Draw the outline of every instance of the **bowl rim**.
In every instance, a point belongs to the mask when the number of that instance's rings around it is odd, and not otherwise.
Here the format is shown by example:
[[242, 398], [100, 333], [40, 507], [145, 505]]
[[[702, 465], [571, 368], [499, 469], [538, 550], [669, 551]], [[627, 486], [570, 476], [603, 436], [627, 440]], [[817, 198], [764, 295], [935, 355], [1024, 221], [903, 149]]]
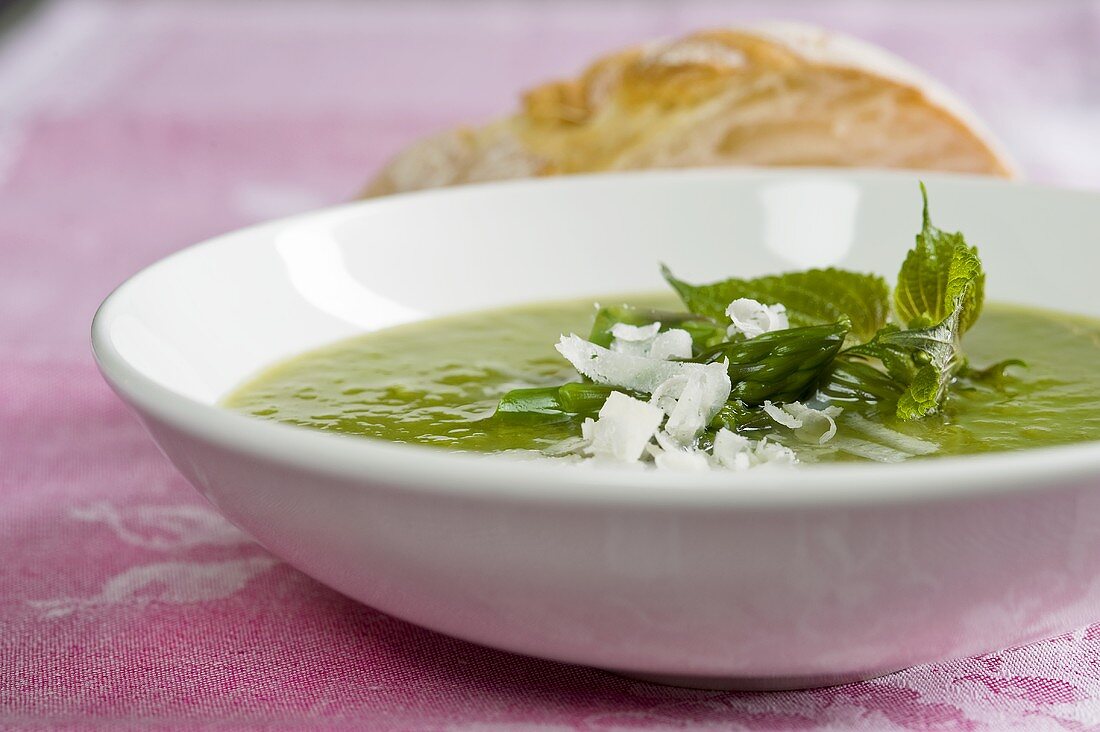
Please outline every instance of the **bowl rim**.
[[1086, 479], [1100, 479], [1100, 440], [1010, 452], [943, 457], [896, 464], [813, 464], [794, 469], [761, 469], [740, 473], [716, 471], [694, 473], [630, 470], [517, 459], [502, 455], [476, 455], [319, 431], [256, 419], [173, 392], [133, 366], [117, 351], [109, 335], [110, 324], [125, 290], [157, 268], [170, 267], [174, 258], [268, 228], [276, 229], [314, 217], [443, 197], [489, 195], [500, 189], [595, 185], [640, 179], [738, 178], [754, 180], [814, 176], [869, 180], [919, 177], [927, 181], [946, 180], [994, 188], [1013, 188], [1082, 196], [1100, 201], [1099, 192], [971, 175], [923, 171], [811, 168], [786, 169], [710, 168], [575, 175], [555, 178], [492, 182], [452, 188], [420, 191], [328, 207], [239, 229], [183, 248], [138, 271], [113, 290], [98, 307], [91, 325], [91, 346], [98, 367], [111, 388], [145, 419], [152, 418], [201, 441], [256, 458], [321, 475], [434, 496], [540, 503], [548, 505], [593, 504], [623, 507], [744, 508], [844, 505], [868, 506], [957, 500], [1077, 484]]

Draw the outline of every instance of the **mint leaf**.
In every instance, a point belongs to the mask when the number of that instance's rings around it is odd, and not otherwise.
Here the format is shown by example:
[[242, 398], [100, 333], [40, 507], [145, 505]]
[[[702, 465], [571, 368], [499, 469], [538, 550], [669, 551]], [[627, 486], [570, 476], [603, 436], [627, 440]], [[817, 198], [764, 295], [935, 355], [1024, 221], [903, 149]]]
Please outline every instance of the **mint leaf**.
[[900, 271], [893, 298], [895, 311], [900, 321], [910, 328], [925, 328], [942, 321], [955, 309], [957, 301], [962, 303], [959, 319], [959, 333], [967, 331], [979, 317], [984, 299], [984, 274], [976, 248], [967, 245], [962, 234], [944, 232], [933, 226], [930, 219], [927, 192], [922, 182], [920, 186], [923, 202], [922, 229], [916, 238], [916, 245], [908, 252]]
[[827, 371], [849, 332], [850, 326], [846, 319], [832, 324], [787, 329], [769, 332], [750, 339], [740, 339], [719, 344], [705, 351], [696, 360], [708, 363], [728, 358], [728, 371], [733, 385], [730, 397], [751, 405], [761, 404], [766, 400], [782, 403], [799, 400], [814, 388], [822, 374]]
[[810, 270], [749, 279], [733, 278], [705, 285], [692, 285], [676, 278], [667, 267], [662, 266], [662, 275], [691, 312], [714, 319], [723, 324], [731, 322], [724, 312], [730, 303], [740, 298], [751, 298], [766, 304], [780, 303], [786, 306], [788, 317], [793, 326], [807, 326], [834, 323], [846, 318], [851, 325], [850, 335], [860, 343], [872, 337], [885, 324], [889, 310], [889, 289], [884, 279], [875, 275], [858, 273], [834, 268]]

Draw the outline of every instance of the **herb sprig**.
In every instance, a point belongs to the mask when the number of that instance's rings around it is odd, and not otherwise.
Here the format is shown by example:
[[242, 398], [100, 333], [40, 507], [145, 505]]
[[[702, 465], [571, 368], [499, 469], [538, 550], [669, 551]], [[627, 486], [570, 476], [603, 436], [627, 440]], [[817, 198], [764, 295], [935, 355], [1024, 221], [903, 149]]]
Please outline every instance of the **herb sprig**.
[[[725, 361], [732, 384], [731, 396], [710, 425], [745, 432], [766, 429], [770, 423], [759, 407], [766, 401], [785, 403], [816, 397], [819, 401], [886, 405], [901, 420], [920, 419], [941, 411], [956, 379], [1003, 381], [1004, 366], [1019, 363], [1009, 360], [983, 371], [968, 368], [961, 346], [962, 335], [978, 320], [984, 302], [985, 276], [976, 247], [969, 246], [961, 233], [945, 232], [932, 225], [926, 189], [922, 182], [922, 224], [913, 248], [905, 255], [893, 292], [881, 276], [830, 268], [752, 278], [733, 278], [702, 285], [687, 284], [662, 265], [662, 275], [683, 302], [687, 312], [650, 310], [621, 306], [599, 308], [588, 340], [607, 349], [613, 343], [612, 328], [618, 323], [641, 326], [659, 322], [661, 331], [676, 328], [688, 331], [694, 344], [690, 360], [699, 364]], [[501, 399], [497, 418], [554, 421], [594, 416], [614, 387], [583, 382], [510, 392]], [[792, 327], [748, 338], [727, 332], [730, 322], [726, 308], [741, 297], [785, 306]]]

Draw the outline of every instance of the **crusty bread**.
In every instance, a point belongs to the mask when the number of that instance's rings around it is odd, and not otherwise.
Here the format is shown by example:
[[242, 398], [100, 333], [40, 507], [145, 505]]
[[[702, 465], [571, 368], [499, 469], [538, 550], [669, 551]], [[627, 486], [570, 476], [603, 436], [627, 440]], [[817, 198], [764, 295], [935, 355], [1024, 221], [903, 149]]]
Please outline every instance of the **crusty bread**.
[[746, 29], [703, 31], [675, 41], [624, 50], [597, 60], [577, 79], [548, 83], [525, 94], [521, 112], [483, 127], [452, 130], [411, 145], [392, 160], [363, 192], [369, 196], [480, 181], [597, 171], [710, 166], [851, 166], [941, 170], [1014, 177], [1014, 167], [992, 137], [961, 102], [934, 81], [883, 50], [851, 38], [800, 25], [770, 24]]

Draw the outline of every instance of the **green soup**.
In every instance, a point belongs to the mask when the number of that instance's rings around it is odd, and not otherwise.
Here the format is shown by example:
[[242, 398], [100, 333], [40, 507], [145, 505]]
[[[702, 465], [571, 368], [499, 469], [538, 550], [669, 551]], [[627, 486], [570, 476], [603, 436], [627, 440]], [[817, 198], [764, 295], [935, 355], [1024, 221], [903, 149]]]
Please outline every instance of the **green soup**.
[[[545, 304], [438, 319], [369, 334], [312, 351], [272, 367], [231, 394], [225, 402], [228, 407], [256, 417], [310, 428], [463, 451], [544, 450], [580, 433], [576, 420], [549, 424], [528, 424], [489, 419], [501, 395], [513, 388], [558, 384], [577, 379], [575, 370], [553, 349], [561, 333], [587, 334], [594, 312], [589, 301]], [[1010, 306], [990, 305], [964, 342], [967, 356], [976, 367], [1011, 357], [1026, 361], [1028, 368], [1014, 368], [1002, 385], [955, 388], [941, 415], [904, 423], [874, 412], [874, 407], [848, 407], [838, 421], [838, 441], [826, 449], [799, 450], [800, 458], [815, 460], [860, 459], [868, 454], [866, 443], [885, 445], [891, 451], [948, 455], [1014, 450], [1100, 439], [1100, 320]], [[637, 305], [668, 305], [672, 300], [637, 297]], [[913, 438], [936, 445], [936, 449], [913, 450]]]

